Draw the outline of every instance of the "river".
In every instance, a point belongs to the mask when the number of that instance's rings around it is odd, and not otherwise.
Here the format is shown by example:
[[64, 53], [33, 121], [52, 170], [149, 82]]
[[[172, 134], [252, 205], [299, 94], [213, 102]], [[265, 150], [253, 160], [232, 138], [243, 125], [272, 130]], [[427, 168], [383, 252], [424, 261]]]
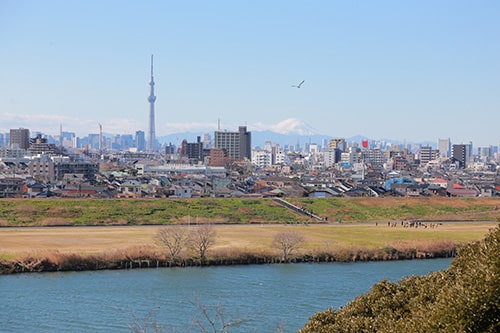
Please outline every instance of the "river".
[[[0, 276], [0, 331], [5, 332], [131, 332], [130, 326], [135, 327], [148, 325], [148, 332], [155, 332], [154, 325], [159, 325], [167, 332], [201, 332], [194, 321], [203, 319], [198, 304], [206, 308], [210, 318], [216, 319], [216, 308], [223, 311], [225, 323], [242, 319], [242, 323], [229, 332], [277, 332], [280, 326], [283, 332], [295, 332], [305, 324], [310, 316], [329, 307], [338, 308], [358, 296], [367, 292], [373, 284], [385, 278], [395, 282], [404, 276], [424, 274], [449, 267], [451, 259], [427, 259], [422, 260], [348, 263], [290, 264], [144, 269], [77, 272], [35, 273]], [[208, 322], [201, 322], [208, 329]]]

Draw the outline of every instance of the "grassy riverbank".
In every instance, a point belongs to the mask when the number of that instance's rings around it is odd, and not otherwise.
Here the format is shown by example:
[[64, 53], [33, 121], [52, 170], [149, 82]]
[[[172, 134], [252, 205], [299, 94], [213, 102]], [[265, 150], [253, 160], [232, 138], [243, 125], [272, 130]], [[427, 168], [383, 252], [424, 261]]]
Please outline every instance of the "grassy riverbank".
[[[270, 199], [224, 199], [204, 198], [200, 199], [115, 200], [70, 199], [36, 200], [0, 199], [0, 226], [62, 226], [103, 225], [138, 225], [151, 224], [155, 225], [204, 222], [240, 224], [255, 223], [267, 223], [318, 222], [318, 221], [282, 206]], [[406, 220], [441, 221], [497, 221], [500, 217], [500, 199], [496, 198], [332, 198], [326, 199], [290, 198], [287, 201], [328, 221], [359, 222], [381, 222]]]
[[[272, 245], [274, 237], [280, 232], [293, 230], [304, 238], [304, 242], [293, 254], [293, 261], [324, 261], [385, 260], [422, 257], [451, 256], [461, 244], [480, 239], [500, 221], [499, 199], [493, 198], [460, 199], [456, 198], [339, 198], [325, 199], [291, 198], [286, 200], [306, 211], [322, 217], [320, 221], [283, 206], [270, 199], [219, 199], [206, 198], [179, 200], [0, 200], [0, 272], [8, 272], [118, 268], [171, 264], [166, 255], [167, 251], [155, 239], [158, 229], [163, 226], [196, 228], [196, 224], [211, 224], [217, 235], [207, 254], [205, 264], [234, 264], [263, 263], [281, 261], [282, 253]], [[195, 252], [185, 249], [177, 264], [197, 265], [200, 261]], [[402, 221], [421, 221], [421, 225], [405, 228]], [[444, 221], [469, 221], [452, 223]]]

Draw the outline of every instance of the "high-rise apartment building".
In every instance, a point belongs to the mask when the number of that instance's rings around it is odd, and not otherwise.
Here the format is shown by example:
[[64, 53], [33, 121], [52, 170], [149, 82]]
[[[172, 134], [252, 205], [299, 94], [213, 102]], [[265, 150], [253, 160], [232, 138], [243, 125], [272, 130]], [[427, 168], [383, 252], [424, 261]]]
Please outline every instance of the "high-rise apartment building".
[[325, 165], [325, 166], [329, 167], [339, 162], [341, 159], [342, 150], [338, 148], [328, 148], [323, 154], [323, 158]]
[[60, 134], [59, 140], [59, 144], [63, 147], [68, 148], [76, 148], [76, 134], [73, 132], [67, 132], [61, 131]]
[[135, 132], [135, 145], [137, 149], [137, 151], [145, 151], [146, 147], [145, 134], [145, 132], [140, 130]]
[[119, 142], [121, 149], [125, 150], [135, 146], [135, 139], [133, 135], [131, 134], [124, 134], [119, 137]]
[[9, 133], [0, 133], [0, 147], [7, 147], [9, 144]]
[[419, 151], [419, 155], [420, 165], [424, 165], [438, 157], [438, 150], [431, 148], [433, 147], [427, 146], [422, 146]]
[[203, 144], [203, 148], [205, 149], [209, 149], [213, 147], [212, 139], [209, 133], [204, 133], [203, 135], [202, 133], [201, 141]]
[[209, 162], [209, 166], [225, 166], [227, 161], [227, 154], [225, 149], [219, 148], [211, 148], [210, 151]]
[[450, 157], [451, 151], [451, 142], [449, 138], [447, 139], [438, 139], [438, 143], [439, 157], [444, 158]]
[[100, 150], [100, 148], [102, 144], [102, 138], [101, 134], [94, 133], [90, 133], [89, 135], [88, 133], [88, 148], [94, 150]]
[[473, 150], [473, 146], [472, 142], [469, 142], [469, 144], [465, 144], [466, 150], [466, 162], [467, 166], [471, 165], [473, 162], [473, 156], [474, 158]]
[[29, 136], [30, 134], [28, 129], [20, 128], [18, 129], [10, 129], [10, 147], [14, 148], [27, 149], [29, 148], [30, 142], [30, 138]]
[[186, 138], [182, 141], [181, 148], [181, 154], [187, 157], [191, 160], [195, 160], [200, 161], [203, 159], [203, 143], [201, 142], [201, 138], [199, 135], [196, 142], [187, 142]]
[[387, 161], [388, 157], [385, 152], [379, 149], [366, 149], [361, 152], [361, 157], [364, 162], [365, 163], [369, 163], [373, 165], [382, 165]]
[[220, 149], [224, 149], [226, 152], [228, 158], [236, 160], [241, 160], [246, 159], [251, 160], [251, 132], [248, 132], [246, 126], [240, 126], [238, 132], [219, 131], [215, 131], [214, 140], [214, 147]]
[[252, 156], [251, 161], [252, 159], [252, 164], [259, 167], [259, 168], [263, 168], [270, 167], [272, 164], [272, 152], [264, 149], [255, 149], [253, 150], [252, 151]]
[[346, 143], [345, 139], [341, 138], [336, 138], [334, 139], [330, 139], [328, 143], [328, 149], [334, 150], [335, 149], [340, 149], [341, 151], [345, 151], [346, 149]]
[[480, 160], [485, 162], [489, 162], [493, 156], [493, 146], [488, 146], [486, 147], [479, 147], [478, 149], [478, 153]]
[[454, 144], [452, 147], [452, 158], [459, 163], [459, 167], [462, 168], [466, 168], [467, 166], [467, 148], [465, 144]]
[[43, 138], [41, 134], [37, 134], [37, 136], [31, 140], [31, 141], [30, 145], [28, 149], [33, 155], [42, 154], [55, 154], [59, 151], [58, 150], [55, 144], [48, 143], [48, 139], [47, 138]]

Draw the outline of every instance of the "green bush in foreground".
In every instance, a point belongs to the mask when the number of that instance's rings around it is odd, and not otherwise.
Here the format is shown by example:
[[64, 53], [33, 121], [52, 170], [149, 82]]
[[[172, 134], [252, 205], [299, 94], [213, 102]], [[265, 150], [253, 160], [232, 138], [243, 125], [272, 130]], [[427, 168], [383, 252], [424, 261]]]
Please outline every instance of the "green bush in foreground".
[[299, 333], [328, 332], [474, 332], [500, 332], [500, 226], [496, 226], [482, 241], [469, 244], [461, 249], [448, 270], [431, 273], [425, 276], [404, 278], [396, 284], [385, 280], [373, 286], [367, 294], [357, 298], [346, 306], [336, 310], [330, 308], [313, 316]]

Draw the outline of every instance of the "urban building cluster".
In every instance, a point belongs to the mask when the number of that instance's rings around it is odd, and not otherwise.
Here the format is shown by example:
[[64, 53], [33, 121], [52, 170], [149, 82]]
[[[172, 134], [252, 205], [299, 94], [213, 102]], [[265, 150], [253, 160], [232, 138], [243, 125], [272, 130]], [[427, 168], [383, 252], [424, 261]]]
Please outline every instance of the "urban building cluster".
[[240, 197], [276, 197], [299, 196], [321, 197], [344, 196], [451, 196], [469, 197], [500, 195], [499, 158], [498, 147], [482, 147], [474, 149], [472, 143], [453, 144], [450, 139], [439, 139], [435, 146], [423, 145], [405, 146], [373, 141], [349, 142], [341, 138], [333, 138], [320, 144], [284, 145], [268, 141], [261, 147], [252, 147], [252, 137], [246, 126], [241, 126], [235, 131], [219, 130], [198, 136], [195, 142], [182, 141], [179, 145], [154, 143], [149, 149], [143, 132], [138, 130], [135, 136], [125, 135], [105, 136], [101, 133], [81, 139], [70, 133], [62, 132], [54, 137], [36, 133], [32, 136], [29, 129], [18, 128], [0, 136], [0, 197], [19, 197], [30, 198], [53, 197], [147, 198]]

